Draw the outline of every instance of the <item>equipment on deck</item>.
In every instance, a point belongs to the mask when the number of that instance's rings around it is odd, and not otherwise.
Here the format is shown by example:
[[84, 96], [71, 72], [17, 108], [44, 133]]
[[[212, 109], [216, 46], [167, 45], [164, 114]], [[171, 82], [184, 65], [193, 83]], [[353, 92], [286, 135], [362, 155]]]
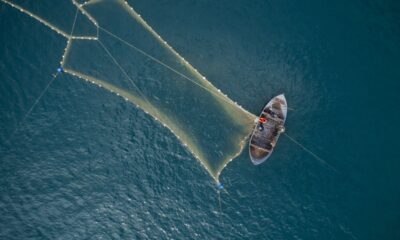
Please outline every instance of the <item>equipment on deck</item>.
[[286, 119], [287, 113], [287, 104], [284, 93], [273, 98], [264, 108], [257, 122], [250, 139], [249, 150], [250, 157], [253, 164], [256, 165], [260, 164], [266, 160], [271, 154], [276, 144], [280, 134], [284, 132], [284, 124]]

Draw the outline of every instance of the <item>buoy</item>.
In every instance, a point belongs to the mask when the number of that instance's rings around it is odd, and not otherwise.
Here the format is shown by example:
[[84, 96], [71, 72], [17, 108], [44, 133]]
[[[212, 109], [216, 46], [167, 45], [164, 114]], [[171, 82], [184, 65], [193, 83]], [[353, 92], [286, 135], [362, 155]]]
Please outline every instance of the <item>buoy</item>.
[[57, 72], [59, 73], [63, 72], [63, 68], [62, 67], [58, 67], [60, 68], [57, 68]]
[[217, 189], [219, 190], [223, 190], [224, 188], [223, 184], [221, 183], [217, 183]]

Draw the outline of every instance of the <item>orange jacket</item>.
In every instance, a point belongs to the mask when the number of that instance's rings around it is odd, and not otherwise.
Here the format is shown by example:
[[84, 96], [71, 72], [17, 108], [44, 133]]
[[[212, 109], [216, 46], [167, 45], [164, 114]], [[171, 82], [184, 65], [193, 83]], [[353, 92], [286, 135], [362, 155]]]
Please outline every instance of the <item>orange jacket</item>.
[[260, 117], [259, 120], [260, 123], [264, 123], [267, 122], [267, 118], [263, 117]]

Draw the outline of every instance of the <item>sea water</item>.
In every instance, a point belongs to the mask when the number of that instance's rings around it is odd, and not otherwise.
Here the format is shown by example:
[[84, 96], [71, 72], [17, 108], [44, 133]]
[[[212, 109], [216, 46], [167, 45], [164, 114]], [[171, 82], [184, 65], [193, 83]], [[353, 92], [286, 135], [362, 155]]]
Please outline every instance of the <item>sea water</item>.
[[[256, 116], [268, 100], [278, 94], [284, 93], [292, 110], [288, 114], [286, 133], [314, 152], [337, 170], [333, 172], [282, 135], [271, 159], [256, 168], [251, 164], [246, 150], [226, 167], [219, 178], [227, 190], [220, 193], [220, 206], [214, 181], [202, 165], [172, 132], [142, 110], [116, 94], [65, 73], [58, 76], [24, 122], [20, 122], [55, 73], [66, 45], [66, 39], [34, 19], [2, 2], [0, 6], [0, 73], [1, 77], [0, 92], [1, 149], [0, 158], [0, 238], [9, 239], [100, 239], [349, 239], [399, 239], [398, 231], [400, 190], [398, 186], [400, 169], [397, 137], [399, 132], [398, 93], [400, 43], [398, 2], [353, 1], [333, 2], [309, 1], [305, 3], [286, 1], [129, 1], [129, 3], [160, 36], [215, 86]], [[76, 9], [66, 0], [37, 10], [32, 2], [16, 1], [53, 23], [60, 23], [59, 27], [69, 34]], [[155, 75], [161, 67], [147, 60], [143, 77], [150, 77], [155, 84], [164, 77]], [[96, 34], [88, 23], [77, 28], [77, 34]], [[124, 44], [109, 41], [106, 47], [118, 51]], [[91, 75], [102, 73], [100, 68], [92, 70]], [[191, 106], [181, 105], [182, 111], [187, 111]]]

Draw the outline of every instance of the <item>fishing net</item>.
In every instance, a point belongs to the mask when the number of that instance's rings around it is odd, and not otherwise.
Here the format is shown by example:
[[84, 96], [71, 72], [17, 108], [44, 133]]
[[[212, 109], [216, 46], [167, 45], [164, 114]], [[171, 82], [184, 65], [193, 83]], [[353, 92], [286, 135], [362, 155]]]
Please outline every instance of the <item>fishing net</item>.
[[[74, 1], [55, 1], [51, 0], [33, 1], [12, 1], [0, 0], [10, 6], [20, 10], [65, 37], [66, 41], [66, 47], [61, 59], [61, 66], [65, 73], [94, 84], [123, 98], [128, 102], [134, 104], [171, 131], [179, 140], [205, 168], [212, 177], [217, 181], [223, 168], [242, 151], [246, 139], [251, 131], [255, 116], [248, 112], [230, 99], [214, 86], [181, 56], [153, 29], [142, 18], [127, 2], [112, 0]], [[55, 17], [54, 12], [47, 9], [58, 9], [57, 14], [62, 13], [68, 21], [60, 21], [60, 17]]]

